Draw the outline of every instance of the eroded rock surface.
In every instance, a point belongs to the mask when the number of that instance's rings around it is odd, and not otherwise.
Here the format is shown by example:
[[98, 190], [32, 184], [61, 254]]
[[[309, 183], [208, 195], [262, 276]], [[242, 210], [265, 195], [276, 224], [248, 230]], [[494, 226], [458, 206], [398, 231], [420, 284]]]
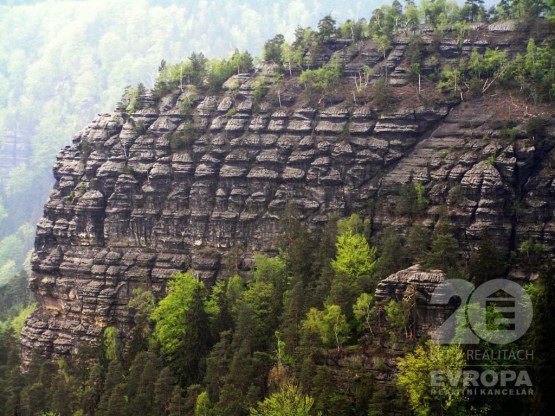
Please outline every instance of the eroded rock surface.
[[[258, 74], [240, 75], [227, 82], [241, 87], [215, 96], [176, 92], [133, 114], [101, 114], [58, 154], [54, 174], [56, 182], [37, 228], [31, 286], [41, 306], [28, 320], [21, 336], [25, 358], [34, 347], [51, 356], [70, 352], [80, 342], [94, 341], [106, 325], [114, 325], [123, 333], [132, 325], [127, 304], [134, 288], [147, 287], [159, 296], [164, 293], [167, 280], [173, 273], [190, 269], [204, 281], [213, 281], [229, 264], [231, 251], [240, 271], [250, 269], [253, 252], [275, 253], [279, 234], [279, 217], [288, 203], [294, 205], [307, 225], [318, 230], [332, 215], [358, 212], [372, 219], [374, 235], [391, 224], [405, 234], [411, 221], [395, 214], [395, 205], [400, 186], [414, 180], [424, 184], [431, 204], [420, 220], [433, 229], [442, 207], [446, 207], [466, 256], [486, 227], [499, 244], [513, 249], [530, 237], [550, 248], [555, 244], [554, 200], [555, 171], [552, 167], [553, 126], [540, 137], [526, 133], [524, 118], [513, 117], [509, 132], [499, 121], [499, 110], [488, 97], [461, 103], [449, 97], [428, 105], [400, 100], [395, 111], [383, 112], [363, 102], [342, 98], [323, 100], [315, 109], [293, 95], [280, 97], [281, 105], [263, 100], [255, 105], [251, 88]], [[400, 35], [386, 59], [365, 41], [351, 59], [340, 44], [329, 51], [342, 54], [345, 62], [344, 77], [352, 76], [365, 65], [376, 66], [379, 73], [386, 65], [393, 88], [407, 88], [403, 58], [407, 40]], [[491, 47], [509, 48], [510, 44], [498, 36], [512, 27], [498, 26], [471, 36], [462, 48], [447, 41], [439, 45], [442, 61], [457, 60], [485, 42]], [[394, 289], [391, 277], [378, 286], [383, 293]], [[513, 277], [527, 277], [518, 270], [511, 270]], [[431, 35], [423, 31], [424, 42], [431, 42]], [[266, 74], [269, 85], [273, 82], [271, 71]], [[523, 48], [510, 46], [511, 54]]]
[[409, 304], [414, 305], [414, 310], [412, 314], [415, 330], [418, 335], [425, 334], [430, 336], [432, 331], [440, 327], [445, 321], [454, 309], [451, 305], [434, 305], [430, 302], [433, 294], [437, 287], [447, 279], [445, 273], [439, 270], [435, 270], [425, 271], [421, 265], [415, 265], [409, 268], [399, 271], [382, 280], [378, 285], [375, 292], [375, 301], [386, 303], [391, 300], [408, 302]]

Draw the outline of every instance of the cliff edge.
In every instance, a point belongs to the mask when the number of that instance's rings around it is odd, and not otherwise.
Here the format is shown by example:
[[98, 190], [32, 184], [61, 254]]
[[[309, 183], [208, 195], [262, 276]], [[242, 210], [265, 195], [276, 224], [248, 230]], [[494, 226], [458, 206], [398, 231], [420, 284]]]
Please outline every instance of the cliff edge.
[[[395, 212], [401, 186], [414, 180], [423, 185], [430, 203], [419, 219], [431, 230], [446, 209], [464, 253], [467, 257], [486, 228], [497, 244], [514, 251], [526, 240], [540, 241], [547, 250], [555, 246], [555, 183], [553, 114], [540, 105], [529, 104], [503, 90], [476, 95], [462, 89], [441, 94], [432, 81], [422, 79], [420, 86], [409, 78], [407, 64], [408, 33], [398, 33], [387, 53], [381, 53], [372, 41], [328, 40], [315, 65], [340, 61], [343, 76], [333, 90], [311, 98], [299, 80], [299, 70], [280, 69], [268, 63], [251, 72], [233, 76], [217, 94], [186, 86], [156, 100], [147, 94], [144, 108], [131, 114], [121, 111], [100, 115], [58, 154], [54, 174], [56, 182], [37, 228], [31, 286], [41, 307], [28, 319], [21, 336], [24, 359], [35, 348], [49, 356], [68, 354], [82, 342], [96, 341], [103, 328], [111, 324], [124, 334], [133, 323], [127, 304], [135, 287], [149, 287], [157, 297], [164, 294], [166, 281], [172, 274], [189, 268], [200, 278], [210, 283], [227, 268], [243, 273], [251, 268], [253, 252], [275, 253], [280, 230], [279, 219], [287, 205], [295, 207], [303, 221], [318, 230], [331, 216], [359, 212], [371, 220], [373, 236], [391, 224], [404, 234], [413, 220]], [[451, 62], [467, 59], [474, 49], [483, 54], [487, 47], [507, 52], [510, 58], [526, 50], [526, 35], [510, 25], [475, 25], [463, 40], [450, 32], [439, 41], [430, 28], [419, 30], [424, 52], [434, 47], [440, 60], [423, 59], [423, 73], [435, 74]], [[511, 279], [531, 278], [517, 263], [509, 272]], [[377, 84], [385, 85], [389, 105], [379, 104]], [[540, 130], [532, 130], [530, 121], [539, 115], [548, 121]], [[257, 92], [261, 82], [269, 93], [262, 97]], [[372, 74], [365, 78], [364, 67], [373, 68]]]

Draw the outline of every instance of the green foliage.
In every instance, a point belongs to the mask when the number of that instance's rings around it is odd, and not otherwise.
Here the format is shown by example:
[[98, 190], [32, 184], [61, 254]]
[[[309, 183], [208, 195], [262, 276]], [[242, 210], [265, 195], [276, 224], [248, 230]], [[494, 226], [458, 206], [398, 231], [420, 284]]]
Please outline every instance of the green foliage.
[[476, 250], [471, 255], [468, 268], [470, 275], [477, 286], [491, 279], [499, 278], [503, 277], [506, 267], [504, 255], [491, 238], [487, 229], [482, 232], [480, 242]]
[[160, 344], [162, 352], [169, 357], [175, 354], [179, 348], [181, 340], [186, 336], [187, 330], [186, 326], [185, 315], [191, 305], [197, 289], [205, 290], [204, 284], [188, 273], [177, 273], [168, 283], [168, 293], [166, 297], [160, 301], [155, 309], [151, 312], [151, 318], [155, 323], [155, 337]]
[[398, 29], [405, 24], [406, 19], [402, 12], [402, 6], [399, 1], [394, 0], [390, 6], [385, 4], [374, 10], [369, 23], [370, 32], [376, 37], [380, 36], [384, 38], [390, 37], [394, 31]]
[[292, 45], [294, 62], [300, 67], [307, 63], [309, 68], [312, 63], [314, 63], [304, 59], [308, 51], [311, 56], [311, 61], [314, 61], [315, 57], [314, 55], [318, 55], [320, 49], [320, 45], [317, 34], [315, 31], [310, 28], [304, 28], [298, 27], [295, 31], [295, 39]]
[[468, 74], [477, 78], [484, 78], [493, 77], [497, 78], [503, 76], [504, 71], [508, 68], [508, 57], [506, 51], [500, 51], [497, 49], [493, 50], [488, 47], [483, 55], [479, 54], [476, 49], [473, 50], [468, 61]]
[[[375, 307], [372, 289], [363, 290], [363, 281], [376, 271], [367, 265], [375, 260], [375, 251], [369, 247], [363, 235], [369, 232], [369, 223], [356, 215], [331, 223], [322, 235], [314, 236], [301, 226], [294, 213], [282, 219], [283, 237], [280, 255], [274, 257], [256, 256], [254, 268], [246, 280], [236, 275], [216, 283], [209, 293], [203, 284], [189, 274], [182, 273], [172, 280], [167, 296], [156, 306], [151, 292], [140, 289], [134, 291], [130, 306], [135, 314], [134, 325], [122, 353], [117, 353], [115, 327], [105, 330], [107, 342], [86, 352], [86, 346], [79, 347], [79, 353], [58, 365], [43, 367], [33, 360], [29, 379], [20, 378], [17, 348], [10, 330], [0, 335], [0, 371], [7, 359], [10, 363], [6, 381], [0, 380], [0, 398], [23, 414], [48, 410], [64, 414], [119, 414], [232, 415], [264, 414], [273, 411], [291, 414], [288, 407], [304, 403], [291, 395], [278, 399], [288, 380], [298, 388], [299, 397], [311, 397], [310, 412], [327, 414], [331, 408], [334, 415], [382, 414], [394, 409], [404, 409], [398, 394], [376, 390], [374, 383], [359, 362], [360, 354], [357, 347], [374, 338], [366, 336], [355, 345], [344, 345], [359, 335], [366, 335], [381, 330], [377, 322], [381, 316]], [[434, 345], [407, 354], [405, 367], [400, 363], [398, 385], [407, 390], [413, 409], [431, 414], [462, 412], [464, 403], [459, 393], [460, 386], [446, 387], [443, 395], [429, 395], [430, 370], [458, 369], [460, 354]], [[414, 298], [385, 303], [385, 319], [394, 339], [412, 324]], [[417, 237], [410, 255], [421, 256], [427, 251], [429, 234], [424, 226], [412, 225], [411, 230]], [[356, 239], [355, 253], [360, 247], [367, 254], [354, 263], [360, 266], [335, 270], [332, 264], [343, 264], [340, 259], [353, 253], [345, 248]], [[434, 236], [435, 241], [448, 234], [449, 228], [443, 216]], [[151, 334], [149, 316], [155, 317], [154, 342], [143, 342]], [[330, 365], [330, 357], [350, 357], [338, 367]], [[335, 302], [339, 294], [347, 294], [343, 298], [345, 307]], [[7, 383], [19, 387], [12, 393], [4, 388]], [[390, 371], [384, 358], [382, 362], [381, 371]], [[530, 290], [535, 300], [544, 292]], [[388, 250], [399, 249], [399, 238]], [[176, 347], [170, 355], [164, 344]], [[387, 243], [384, 239], [380, 244], [383, 254]], [[331, 274], [324, 279], [320, 275], [326, 270]], [[319, 295], [312, 294], [313, 288], [318, 288]], [[489, 257], [485, 248], [480, 256]], [[309, 411], [301, 406], [298, 411]]]
[[526, 270], [530, 273], [536, 272], [541, 265], [542, 261], [542, 255], [545, 249], [543, 245], [539, 242], [532, 239], [528, 239], [523, 241], [518, 248], [518, 252], [519, 260], [521, 260]]
[[317, 310], [315, 307], [310, 309], [302, 326], [303, 330], [309, 333], [313, 333], [318, 334], [322, 342], [325, 347], [336, 347], [338, 351], [342, 344], [348, 339], [349, 327], [345, 316], [342, 312], [340, 306], [336, 305], [329, 305], [323, 310]]
[[266, 82], [265, 77], [261, 76], [257, 77], [253, 85], [253, 94], [254, 102], [256, 103], [260, 102], [263, 97], [267, 94], [269, 90], [266, 84]]
[[400, 234], [392, 227], [388, 227], [384, 232], [381, 244], [381, 252], [376, 265], [376, 275], [380, 278], [384, 278], [400, 270], [410, 266], [410, 255], [404, 244]]
[[155, 97], [160, 98], [179, 88], [182, 92], [187, 84], [192, 84], [198, 87], [203, 87], [208, 86], [209, 90], [215, 92], [219, 90], [224, 82], [228, 79], [235, 73], [247, 72], [251, 69], [253, 60], [249, 52], [241, 52], [237, 49], [230, 59], [215, 59], [209, 60], [201, 53], [193, 53], [187, 60], [180, 63], [168, 65], [164, 60], [159, 67], [159, 74], [154, 86], [152, 93]]
[[555, 62], [552, 45], [548, 44], [538, 47], [532, 38], [528, 43], [525, 55], [518, 54], [515, 59], [509, 60], [507, 51], [487, 48], [482, 56], [476, 49], [472, 51], [468, 61], [462, 61], [457, 68], [446, 64], [442, 70], [440, 80], [437, 86], [438, 90], [445, 92], [450, 91], [457, 95], [460, 91], [460, 85], [466, 82], [466, 86], [470, 86], [470, 92], [476, 94], [483, 94], [494, 85], [500, 85], [509, 87], [518, 85], [521, 92], [536, 103], [542, 101], [552, 102], [555, 97]]
[[486, 164], [490, 166], [493, 166], [495, 164], [495, 160], [496, 158], [495, 154], [493, 154], [489, 156], [488, 157], [486, 160]]
[[24, 325], [26, 319], [36, 310], [37, 306], [36, 304], [31, 304], [25, 308], [16, 316], [12, 319], [10, 324], [11, 328], [16, 336], [18, 337]]
[[267, 61], [271, 61], [278, 64], [283, 62], [282, 55], [282, 46], [285, 42], [284, 35], [278, 34], [273, 38], [265, 42], [263, 49], [263, 59]]
[[237, 70], [237, 73], [245, 73], [250, 71], [253, 65], [253, 59], [251, 55], [248, 51], [241, 52], [237, 49], [229, 61], [229, 65], [235, 70]]
[[415, 82], [418, 80], [421, 73], [422, 59], [423, 54], [424, 44], [420, 36], [412, 36], [410, 39], [405, 52], [409, 66], [409, 70], [407, 74], [407, 79], [411, 82]]
[[[456, 345], [443, 346], [428, 340], [425, 347], [417, 346], [414, 352], [408, 354], [403, 358], [398, 359], [398, 374], [396, 380], [397, 385], [407, 392], [412, 409], [419, 415], [438, 414], [443, 414], [448, 411], [455, 411], [465, 400], [463, 394], [465, 387], [461, 378], [454, 386], [447, 382], [441, 387], [431, 385], [431, 375], [433, 371], [441, 371], [444, 377], [460, 375], [465, 364], [464, 355], [460, 346]], [[437, 394], [431, 394], [432, 390], [437, 390]]]
[[339, 37], [343, 39], [350, 39], [354, 42], [361, 40], [365, 36], [367, 36], [368, 28], [365, 19], [360, 19], [357, 21], [353, 21], [348, 19], [338, 27]]
[[34, 234], [34, 227], [27, 224], [23, 224], [16, 230], [12, 234], [0, 239], [0, 287], [2, 286], [12, 279], [23, 266], [27, 253], [32, 247], [32, 246], [29, 242]]
[[453, 24], [461, 20], [460, 11], [459, 7], [457, 3], [444, 0], [422, 0], [419, 9], [424, 18], [424, 22], [433, 26], [439, 31], [443, 31], [448, 25]]
[[[292, 73], [292, 68], [293, 64], [299, 61], [298, 53], [297, 55], [296, 52], [293, 48], [291, 44], [285, 41], [280, 48], [280, 56], [283, 64], [287, 66], [290, 76]], [[302, 55], [300, 59], [302, 62]]]
[[467, 18], [469, 22], [473, 22], [477, 21], [480, 14], [484, 14], [485, 10], [483, 5], [485, 0], [466, 0], [463, 8], [460, 13]]
[[526, 335], [526, 346], [534, 351], [535, 355], [532, 366], [535, 394], [532, 403], [532, 408], [530, 414], [539, 415], [545, 413], [554, 401], [551, 387], [555, 381], [555, 372], [553, 368], [555, 361], [555, 356], [553, 346], [555, 330], [555, 321], [552, 316], [555, 311], [555, 269], [552, 262], [549, 262], [546, 269], [540, 273], [537, 281], [527, 287], [527, 291], [531, 298], [534, 312], [531, 326]]
[[20, 314], [23, 309], [32, 303], [32, 297], [28, 287], [28, 276], [26, 272], [21, 272], [7, 282], [8, 283], [0, 287], [0, 322], [4, 321], [6, 325], [10, 322], [12, 318]]
[[340, 66], [336, 61], [315, 70], [306, 70], [301, 73], [299, 80], [300, 84], [303, 85], [310, 100], [314, 94], [318, 93], [324, 95], [328, 89], [332, 88], [337, 84], [340, 79], [342, 71]]
[[170, 416], [183, 416], [187, 415], [185, 402], [183, 395], [183, 389], [179, 386], [175, 386], [172, 392], [171, 399], [167, 410]]
[[314, 399], [308, 395], [304, 395], [300, 387], [291, 383], [287, 383], [277, 392], [272, 394], [263, 401], [258, 403], [256, 408], [250, 408], [250, 416], [308, 416], [314, 404]]
[[241, 335], [242, 342], [246, 343], [251, 351], [258, 350], [264, 350], [273, 337], [274, 328], [276, 328], [279, 311], [275, 308], [281, 308], [281, 298], [276, 296], [275, 288], [271, 282], [263, 281], [254, 281], [243, 293], [240, 301], [237, 306], [237, 314], [236, 329]]
[[457, 267], [458, 265], [460, 247], [453, 235], [445, 233], [439, 233], [433, 237], [430, 253], [428, 253], [425, 265], [428, 269], [438, 269], [446, 272]]
[[117, 331], [116, 327], [106, 327], [103, 332], [103, 341], [105, 348], [105, 354], [108, 361], [111, 361], [119, 358], [119, 343]]
[[456, 94], [459, 89], [459, 85], [462, 81], [462, 76], [461, 71], [457, 68], [453, 68], [447, 63], [442, 69], [440, 76], [440, 80], [437, 85], [437, 90], [441, 92], [447, 91], [451, 91]]
[[204, 82], [208, 69], [207, 65], [208, 61], [202, 53], [193, 52], [187, 60], [180, 63], [168, 65], [166, 61], [162, 59], [159, 69], [159, 73], [152, 91], [153, 96], [159, 98], [173, 91], [178, 88], [183, 91], [185, 85], [191, 84], [199, 86]]
[[413, 181], [402, 186], [400, 190], [396, 208], [399, 215], [405, 215], [413, 218], [425, 212], [429, 204], [429, 201], [426, 196], [426, 191], [424, 186], [418, 182]]
[[391, 300], [385, 307], [386, 317], [387, 322], [394, 328], [400, 330], [402, 329], [405, 330], [409, 323], [411, 308], [411, 306], [408, 302]]
[[375, 268], [376, 262], [376, 248], [371, 248], [363, 235], [359, 234], [355, 234], [349, 229], [337, 237], [336, 250], [337, 254], [336, 258], [332, 261], [332, 267], [336, 274], [341, 274], [351, 281], [355, 281], [360, 278], [370, 276]]
[[428, 253], [430, 242], [430, 231], [424, 226], [420, 224], [413, 224], [410, 228], [407, 237], [406, 245], [413, 262], [418, 263], [423, 263]]
[[373, 38], [374, 42], [376, 42], [377, 46], [377, 50], [382, 54], [384, 59], [386, 58], [387, 51], [388, 52], [391, 48], [391, 42], [388, 36], [386, 35], [375, 35]]
[[544, 136], [546, 132], [546, 128], [547, 128], [549, 124], [549, 120], [538, 117], [531, 117], [527, 122], [525, 128], [527, 135], [532, 138], [538, 138]]
[[374, 305], [374, 297], [367, 293], [362, 293], [357, 299], [353, 307], [353, 312], [354, 316], [358, 322], [359, 326], [363, 332], [372, 331], [372, 309]]
[[356, 299], [361, 293], [373, 291], [375, 284], [375, 269], [377, 262], [376, 254], [378, 250], [374, 247], [370, 247], [364, 235], [359, 233], [365, 229], [365, 223], [357, 215], [353, 215], [349, 218], [342, 220], [338, 223], [338, 234], [336, 242], [336, 256], [331, 262], [331, 266], [334, 273], [329, 294], [328, 301], [341, 307], [351, 321], [352, 317], [352, 306]]
[[335, 19], [333, 19], [331, 15], [327, 15], [319, 21], [317, 26], [318, 30], [318, 37], [323, 41], [329, 40], [335, 36], [337, 32]]
[[[310, 233], [291, 215], [284, 230], [279, 257], [256, 257], [254, 271], [244, 279], [236, 275], [207, 289], [190, 275], [180, 283], [171, 283], [168, 296], [155, 307], [152, 292], [138, 290], [130, 304], [135, 317], [128, 322], [133, 326], [122, 354], [118, 352], [115, 328], [106, 329], [107, 357], [97, 350], [85, 356], [86, 346], [79, 346], [79, 355], [53, 366], [33, 364], [28, 377], [18, 374], [17, 347], [8, 324], [0, 337], [0, 401], [6, 414], [29, 414], [50, 411], [62, 414], [217, 414], [246, 415], [252, 405], [254, 414], [274, 414], [265, 405], [275, 404], [275, 414], [296, 414], [283, 403], [301, 403], [298, 415], [321, 410], [338, 415], [368, 414], [369, 388], [360, 382], [366, 373], [355, 367], [357, 377], [347, 381], [322, 358], [321, 346], [338, 348], [353, 336], [354, 323], [364, 331], [372, 331], [373, 286], [377, 277], [408, 265], [408, 259], [427, 262], [430, 267], [453, 267], [458, 261], [456, 241], [448, 231], [436, 232], [429, 256], [429, 233], [424, 226], [412, 225], [405, 242], [399, 233], [389, 232], [380, 243], [381, 257], [376, 264], [376, 250], [368, 245], [369, 225], [356, 216], [329, 227], [321, 234]], [[328, 15], [318, 24], [318, 31], [299, 28], [291, 45], [278, 35], [265, 44], [265, 58], [296, 67], [311, 67], [337, 37], [354, 39], [373, 37], [385, 57], [392, 32], [398, 28], [413, 28], [421, 17], [443, 31], [449, 23], [461, 38], [467, 29], [460, 19], [480, 20], [482, 15], [468, 14], [449, 1], [423, 1], [421, 8], [407, 1], [405, 15], [398, 1], [373, 13], [369, 21], [346, 22], [337, 29], [335, 21]], [[524, 93], [537, 100], [550, 100], [553, 95], [552, 52], [548, 43], [538, 46], [531, 42], [525, 54], [510, 63], [500, 51], [486, 51], [483, 57], [474, 51], [470, 60], [444, 77], [445, 86], [455, 90], [466, 80], [494, 78], [500, 84], [520, 84]], [[227, 59], [209, 61], [201, 54], [193, 53], [184, 63], [160, 65], [159, 78], [154, 89], [155, 97], [189, 91], [191, 83], [201, 97], [219, 89], [231, 75], [251, 70], [252, 56], [238, 51]], [[49, 105], [46, 99], [54, 84], [61, 99], [71, 101], [72, 115], [64, 125], [72, 131], [90, 117], [88, 109], [74, 110], [90, 95], [80, 82], [81, 92], [64, 91], [78, 84], [72, 73], [65, 81], [58, 68], [48, 71], [33, 68], [15, 55], [5, 62], [30, 74], [32, 82], [18, 81], [17, 86], [51, 118], [60, 103]], [[0, 253], [6, 261], [0, 263], [6, 277], [18, 270], [29, 247], [8, 236], [17, 230], [10, 222], [17, 208], [3, 195], [0, 207], [1, 234]], [[279, 393], [267, 388], [268, 373], [275, 365], [273, 336], [278, 329], [284, 334], [279, 348], [285, 348], [287, 359], [277, 358], [300, 382], [294, 394], [279, 400]], [[33, 154], [34, 161], [49, 166], [48, 157], [58, 145], [50, 138], [71, 136], [60, 129], [36, 122], [32, 105], [18, 113], [41, 131], [41, 140]], [[341, 69], [337, 61], [323, 68], [305, 71], [302, 81], [308, 93], [325, 94], [340, 83]], [[415, 219], [429, 207], [424, 185], [413, 183], [406, 193], [409, 209], [402, 214]], [[0, 287], [0, 311], [6, 322], [23, 308], [18, 299], [27, 295], [5, 289]], [[8, 178], [10, 192], [23, 195], [35, 185], [35, 175], [19, 170]], [[174, 152], [189, 148], [201, 133], [192, 121], [171, 142]], [[409, 76], [413, 81], [420, 75], [423, 49], [416, 38], [408, 46]], [[387, 304], [386, 321], [397, 330], [407, 326], [405, 302]], [[107, 38], [101, 55], [114, 54], [130, 74], [140, 59], [117, 53], [118, 42]], [[141, 87], [126, 91], [120, 110], [131, 113], [141, 108], [143, 93]], [[460, 402], [456, 392], [449, 392], [447, 401], [416, 400], [436, 412], [454, 410]], [[540, 266], [542, 251], [534, 242], [522, 245], [518, 260]], [[391, 102], [392, 92], [385, 80], [378, 81], [373, 97], [382, 109]], [[536, 139], [544, 136], [546, 124], [531, 120], [526, 133]], [[138, 81], [101, 67], [102, 79], [116, 78], [125, 85]], [[261, 76], [254, 85], [254, 98], [259, 101], [266, 92], [266, 81]], [[485, 247], [474, 267], [488, 272], [482, 262], [494, 252]], [[97, 149], [84, 141], [81, 151], [87, 156]], [[63, 58], [77, 61], [80, 55], [66, 50]], [[121, 87], [107, 86], [108, 94], [118, 97]], [[148, 342], [152, 329], [150, 315], [155, 321], [154, 342]], [[540, 301], [547, 317], [549, 300]], [[540, 341], [550, 346], [546, 330]], [[78, 30], [93, 39], [95, 32]], [[372, 410], [379, 413], [381, 408], [374, 401]], [[0, 94], [1, 105], [10, 95]], [[95, 63], [103, 60], [89, 53]], [[137, 133], [144, 133], [142, 126], [136, 125]], [[353, 348], [342, 352], [357, 355]], [[356, 53], [356, 47], [350, 47], [347, 53]], [[82, 75], [73, 62], [73, 71]], [[240, 271], [237, 264], [230, 274]], [[381, 404], [391, 396], [383, 395]], [[160, 59], [153, 47], [152, 55]], [[0, 74], [0, 91], [4, 85]]]
[[392, 88], [384, 77], [380, 77], [375, 84], [374, 97], [374, 101], [378, 107], [384, 111], [388, 111], [392, 107], [393, 103], [393, 92]]
[[120, 101], [116, 106], [117, 110], [131, 114], [141, 109], [144, 107], [144, 103], [143, 99], [146, 93], [146, 89], [143, 83], [139, 83], [136, 89], [129, 86], [125, 87], [124, 93]]
[[197, 120], [186, 120], [180, 127], [180, 128], [173, 133], [170, 138], [170, 146], [173, 152], [178, 152], [184, 150], [190, 149], [195, 141], [201, 137], [202, 131], [198, 124]]
[[203, 391], [197, 398], [195, 407], [194, 416], [210, 416], [214, 414], [212, 409], [213, 405], [210, 400], [209, 396], [207, 392]]
[[345, 234], [349, 232], [353, 234], [357, 234], [366, 235], [369, 233], [369, 227], [370, 225], [368, 220], [362, 218], [356, 214], [352, 214], [351, 216], [341, 219], [337, 221], [336, 228], [337, 228], [336, 233], [339, 235]]
[[270, 282], [276, 287], [283, 287], [286, 279], [286, 266], [285, 262], [280, 256], [272, 257], [267, 257], [259, 254], [255, 254], [254, 259], [256, 264], [256, 268], [253, 274], [256, 281], [263, 282]]

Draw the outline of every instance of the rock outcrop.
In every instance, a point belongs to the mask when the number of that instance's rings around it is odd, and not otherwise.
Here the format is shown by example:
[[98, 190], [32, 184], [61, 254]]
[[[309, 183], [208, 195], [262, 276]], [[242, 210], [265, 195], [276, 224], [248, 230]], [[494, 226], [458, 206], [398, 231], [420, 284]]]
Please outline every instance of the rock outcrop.
[[415, 307], [412, 313], [414, 329], [417, 335], [424, 335], [431, 336], [431, 331], [435, 330], [440, 327], [455, 309], [449, 305], [434, 305], [430, 303], [432, 295], [439, 285], [446, 280], [446, 276], [444, 272], [437, 270], [425, 271], [421, 265], [415, 265], [409, 268], [399, 271], [382, 280], [378, 285], [375, 292], [375, 298], [376, 302], [386, 303], [391, 300], [408, 302]]
[[[371, 218], [374, 235], [390, 224], [404, 234], [410, 221], [395, 214], [396, 199], [401, 185], [416, 180], [424, 185], [431, 204], [421, 220], [432, 229], [442, 208], [446, 207], [466, 255], [471, 251], [483, 229], [488, 229], [498, 243], [513, 249], [530, 237], [550, 248], [555, 244], [554, 200], [555, 171], [551, 165], [553, 129], [550, 125], [541, 137], [527, 134], [523, 114], [517, 115], [513, 105], [490, 96], [463, 102], [448, 96], [430, 102], [413, 100], [415, 87], [408, 83], [403, 59], [408, 39], [399, 35], [385, 61], [370, 42], [362, 42], [354, 54], [347, 54], [344, 44], [337, 52], [345, 59], [344, 92], [310, 106], [300, 95], [296, 75], [286, 77], [292, 94], [285, 88], [278, 104], [269, 99], [254, 102], [253, 81], [262, 74], [269, 87], [278, 81], [271, 66], [249, 75], [234, 76], [226, 85], [235, 85], [218, 95], [201, 95], [187, 89], [170, 94], [131, 115], [119, 112], [101, 114], [58, 154], [54, 174], [56, 182], [37, 228], [31, 286], [41, 306], [27, 321], [21, 337], [25, 358], [34, 347], [51, 356], [68, 353], [80, 342], [94, 341], [108, 324], [125, 333], [132, 321], [126, 306], [135, 287], [149, 287], [157, 296], [163, 295], [167, 279], [176, 272], [190, 269], [200, 278], [210, 283], [229, 265], [231, 252], [240, 270], [249, 270], [253, 252], [275, 253], [281, 212], [291, 203], [305, 223], [317, 230], [333, 215], [359, 212]], [[377, 74], [386, 67], [397, 102], [396, 110], [386, 112], [353, 95], [354, 83], [347, 77], [366, 65], [374, 66]], [[461, 46], [446, 40], [440, 44], [441, 63], [467, 56], [473, 48], [498, 47], [517, 53], [526, 45], [508, 43], [503, 27], [479, 27]], [[393, 290], [387, 278], [378, 290]], [[424, 42], [432, 43], [431, 34], [423, 32]], [[516, 269], [511, 272], [517, 277], [522, 273]], [[499, 120], [511, 120], [509, 127]]]

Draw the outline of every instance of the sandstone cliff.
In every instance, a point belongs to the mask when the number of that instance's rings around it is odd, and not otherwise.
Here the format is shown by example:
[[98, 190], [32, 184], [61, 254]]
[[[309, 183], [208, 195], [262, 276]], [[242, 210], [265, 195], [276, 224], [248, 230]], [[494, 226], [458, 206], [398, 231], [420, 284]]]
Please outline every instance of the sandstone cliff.
[[[466, 256], [486, 228], [498, 244], [513, 250], [530, 237], [550, 248], [555, 246], [553, 142], [553, 126], [536, 136], [525, 128], [532, 112], [543, 111], [506, 95], [488, 95], [477, 98], [436, 94], [434, 83], [425, 84], [421, 99], [415, 99], [415, 86], [406, 79], [405, 53], [408, 35], [397, 36], [385, 60], [370, 40], [354, 45], [332, 41], [320, 59], [323, 63], [336, 53], [345, 65], [341, 91], [309, 104], [298, 84], [298, 76], [285, 71], [285, 82], [278, 101], [268, 99], [254, 100], [255, 81], [262, 76], [269, 89], [281, 82], [272, 65], [263, 66], [255, 73], [234, 76], [217, 96], [186, 88], [175, 92], [131, 115], [118, 112], [100, 115], [59, 153], [54, 171], [56, 182], [37, 228], [31, 285], [41, 308], [28, 319], [21, 338], [26, 357], [34, 347], [49, 355], [66, 354], [80, 342], [94, 341], [106, 325], [114, 325], [124, 333], [131, 323], [127, 303], [134, 288], [147, 285], [157, 295], [163, 294], [168, 277], [189, 267], [201, 278], [211, 282], [233, 260], [241, 271], [249, 269], [253, 252], [275, 253], [280, 213], [292, 202], [308, 225], [318, 229], [333, 215], [360, 212], [370, 218], [374, 235], [391, 223], [405, 233], [410, 220], [395, 215], [395, 204], [401, 185], [414, 180], [424, 184], [430, 203], [423, 222], [433, 229], [442, 207], [446, 207]], [[478, 26], [459, 42], [453, 33], [439, 42], [440, 62], [422, 70], [433, 72], [446, 63], [468, 57], [473, 48], [483, 52], [486, 47], [507, 50], [512, 55], [525, 49], [525, 34], [514, 31], [511, 25]], [[375, 106], [370, 98], [357, 98], [352, 77], [360, 72], [365, 64], [375, 68], [374, 74], [388, 73], [396, 105], [387, 111]], [[430, 30], [422, 29], [422, 40], [429, 45], [436, 41]], [[512, 277], [529, 278], [516, 267], [510, 271]]]

